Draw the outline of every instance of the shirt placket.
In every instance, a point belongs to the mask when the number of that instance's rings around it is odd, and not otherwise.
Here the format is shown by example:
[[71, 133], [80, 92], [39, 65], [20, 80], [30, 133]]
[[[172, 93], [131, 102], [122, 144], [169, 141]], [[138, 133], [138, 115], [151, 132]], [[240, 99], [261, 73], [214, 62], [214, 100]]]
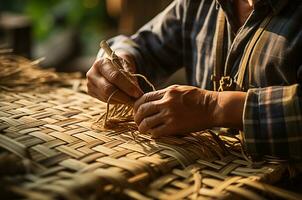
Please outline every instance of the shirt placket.
[[236, 24], [234, 18], [235, 16], [231, 8], [231, 2], [218, 0], [223, 11], [224, 11], [229, 28], [230, 27], [226, 33], [228, 36], [227, 38], [234, 39], [228, 43], [232, 44], [228, 47], [224, 44], [225, 49], [224, 49], [226, 57], [224, 58], [225, 62], [223, 73], [223, 79], [228, 80], [231, 82], [236, 82], [236, 75], [238, 71], [238, 67], [244, 52], [244, 48], [248, 43], [250, 38], [255, 31], [267, 12], [267, 7], [261, 3], [261, 5], [255, 5], [255, 9], [253, 10], [243, 26], [238, 29], [237, 33], [233, 33], [236, 28]]

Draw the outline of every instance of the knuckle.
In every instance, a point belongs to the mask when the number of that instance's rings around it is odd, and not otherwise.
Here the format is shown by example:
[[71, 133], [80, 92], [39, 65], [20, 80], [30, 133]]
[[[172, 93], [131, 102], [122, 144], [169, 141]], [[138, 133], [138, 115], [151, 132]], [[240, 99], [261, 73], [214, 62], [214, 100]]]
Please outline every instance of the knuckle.
[[152, 100], [152, 95], [151, 94], [147, 94], [143, 96], [144, 98], [144, 102], [149, 102], [150, 100], [151, 98]]
[[143, 94], [144, 102], [149, 102], [153, 100], [151, 99], [154, 99], [157, 95], [158, 97], [158, 91], [153, 92], [147, 93], [144, 95]]
[[178, 85], [173, 85], [169, 87], [168, 86], [167, 94], [172, 95], [177, 95], [179, 92]]
[[177, 88], [169, 88], [169, 90], [167, 92], [168, 95], [172, 95], [172, 96], [177, 94], [178, 92]]
[[176, 88], [180, 86], [177, 84], [175, 84], [168, 87], [169, 88]]
[[180, 85], [172, 85], [168, 87], [168, 91], [177, 91], [177, 90], [179, 86]]
[[153, 94], [149, 97], [152, 99], [161, 99], [164, 95], [164, 91], [162, 90], [158, 91], [155, 91], [150, 94]]
[[86, 73], [86, 77], [88, 78], [89, 77], [91, 72], [90, 71], [89, 69]]
[[90, 80], [91, 80], [92, 74], [93, 74], [91, 69], [89, 70], [88, 71], [86, 74], [87, 79]]

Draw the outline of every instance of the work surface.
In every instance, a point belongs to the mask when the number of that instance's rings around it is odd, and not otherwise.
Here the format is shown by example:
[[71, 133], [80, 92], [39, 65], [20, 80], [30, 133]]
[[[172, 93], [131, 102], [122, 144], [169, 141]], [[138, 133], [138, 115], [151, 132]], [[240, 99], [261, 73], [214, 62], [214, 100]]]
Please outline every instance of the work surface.
[[101, 131], [95, 128], [97, 118], [106, 111], [106, 105], [83, 93], [77, 92], [66, 88], [54, 87], [44, 91], [11, 92], [1, 91], [0, 96], [0, 145], [1, 149], [0, 158], [2, 193], [11, 199], [21, 196], [30, 199], [105, 199], [126, 199], [130, 198], [139, 199], [191, 199], [206, 198], [232, 199], [236, 198], [259, 199], [275, 197], [297, 199], [302, 199], [299, 195], [269, 185], [287, 177], [287, 165], [278, 163], [263, 163], [253, 164], [243, 157], [240, 144], [235, 140], [226, 136], [220, 136], [222, 143], [217, 142], [217, 135], [208, 131], [191, 134], [185, 137], [175, 137], [152, 140], [148, 134], [141, 134], [134, 140], [132, 135], [134, 130], [111, 130]]

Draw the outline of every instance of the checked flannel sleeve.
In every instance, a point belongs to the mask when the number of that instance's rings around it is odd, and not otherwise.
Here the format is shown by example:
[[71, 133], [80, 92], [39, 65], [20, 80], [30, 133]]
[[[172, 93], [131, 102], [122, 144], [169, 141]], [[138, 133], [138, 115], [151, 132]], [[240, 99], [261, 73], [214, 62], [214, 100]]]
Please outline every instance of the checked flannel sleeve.
[[247, 151], [254, 160], [260, 160], [267, 155], [276, 157], [282, 159], [301, 162], [302, 160], [302, 89], [300, 84], [294, 84], [296, 85], [284, 86], [276, 86], [252, 89], [248, 90], [243, 117], [245, 146]]

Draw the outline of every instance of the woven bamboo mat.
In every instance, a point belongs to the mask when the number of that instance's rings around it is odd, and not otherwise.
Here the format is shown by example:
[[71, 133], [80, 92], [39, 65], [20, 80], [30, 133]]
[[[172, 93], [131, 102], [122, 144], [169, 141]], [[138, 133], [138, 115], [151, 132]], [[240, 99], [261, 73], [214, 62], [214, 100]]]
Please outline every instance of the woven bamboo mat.
[[224, 137], [225, 144], [220, 144], [214, 139], [215, 135], [206, 131], [189, 135], [185, 137], [174, 137], [152, 140], [148, 134], [139, 134], [138, 138], [134, 141], [132, 136], [133, 130], [107, 131], [101, 131], [94, 129], [94, 123], [101, 114], [105, 112], [106, 105], [87, 95], [65, 88], [52, 88], [43, 92], [39, 91], [15, 92], [0, 92], [0, 147], [2, 148], [0, 156], [0, 175], [9, 191], [30, 199], [102, 199], [106, 197], [118, 198], [149, 199], [182, 199], [215, 198], [219, 199], [232, 198], [240, 198], [257, 199], [270, 197], [299, 198], [299, 196], [268, 185], [279, 180], [286, 171], [286, 165], [274, 163], [262, 163], [255, 165], [244, 159], [240, 151], [240, 145], [231, 138]]
[[85, 83], [77, 74], [59, 74], [49, 70], [41, 70], [37, 65], [38, 61], [32, 61], [15, 56], [0, 54], [0, 69], [2, 70], [0, 84], [0, 193], [1, 199], [45, 199], [49, 200], [58, 199], [167, 199], [203, 199], [207, 198], [224, 199], [256, 199], [271, 198], [302, 199], [299, 195], [269, 185], [281, 180], [288, 171], [285, 163], [275, 162], [251, 163], [243, 153], [240, 142], [235, 138], [208, 130], [196, 133], [192, 133], [182, 137], [170, 137], [154, 140], [147, 134], [138, 133], [135, 128], [135, 124], [117, 130], [102, 130], [96, 120], [106, 112], [106, 105], [85, 94]]

